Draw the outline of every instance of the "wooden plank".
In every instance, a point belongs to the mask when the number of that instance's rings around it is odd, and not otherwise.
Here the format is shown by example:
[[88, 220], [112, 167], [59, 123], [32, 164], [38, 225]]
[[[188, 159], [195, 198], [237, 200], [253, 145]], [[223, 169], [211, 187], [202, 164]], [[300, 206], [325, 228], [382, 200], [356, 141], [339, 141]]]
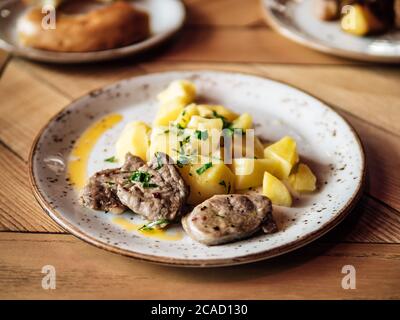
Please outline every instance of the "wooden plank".
[[14, 62], [17, 68], [29, 71], [36, 79], [35, 81], [56, 91], [68, 98], [76, 98], [94, 90], [122, 79], [131, 77], [145, 72], [138, 67], [134, 60], [128, 59], [107, 62], [99, 67], [99, 64], [72, 65], [55, 65], [37, 64], [15, 58]]
[[211, 1], [197, 0], [184, 0], [187, 10], [187, 19], [186, 24], [190, 26], [204, 26], [227, 27], [245, 27], [259, 25], [267, 27], [263, 19], [259, 0], [215, 0]]
[[400, 212], [395, 210], [380, 202], [366, 195], [365, 195], [356, 207], [342, 223], [320, 240], [324, 242], [347, 242], [370, 243], [393, 243], [400, 244]]
[[400, 136], [395, 135], [375, 127], [365, 121], [358, 118], [347, 113], [341, 113], [354, 127], [359, 134], [363, 143], [365, 149], [366, 155], [368, 173], [367, 180], [367, 190], [370, 195], [384, 202], [398, 211], [400, 211], [400, 177], [398, 173], [400, 166]]
[[263, 27], [259, 28], [191, 28], [189, 27], [182, 30], [174, 39], [165, 50], [161, 51], [158, 57], [152, 57], [157, 61], [192, 62], [213, 62], [230, 63], [234, 62], [238, 63], [242, 62], [251, 63], [272, 63], [319, 64], [349, 65], [357, 63], [355, 61], [343, 59], [317, 52], [292, 42], [271, 30]]
[[68, 103], [69, 100], [36, 79], [28, 72], [23, 70], [11, 61], [4, 74], [1, 80], [0, 93], [0, 99], [2, 103], [0, 110], [0, 139], [25, 160], [27, 160], [31, 144], [35, 136], [40, 129], [48, 120], [52, 116], [64, 106]]
[[33, 196], [29, 183], [27, 165], [19, 158], [0, 144], [0, 175], [1, 179], [0, 190], [0, 231], [20, 231], [24, 232], [28, 231], [33, 232], [66, 232], [61, 228], [50, 218], [49, 218], [39, 206]]
[[[0, 298], [18, 298], [41, 299], [45, 298], [90, 299], [220, 299], [394, 299], [400, 298], [400, 245], [354, 244], [313, 244], [285, 256], [271, 260], [241, 266], [212, 269], [185, 269], [166, 267], [140, 262], [100, 250], [68, 235], [53, 235], [0, 233]], [[56, 270], [56, 290], [41, 289], [42, 269], [44, 265], [53, 265]], [[344, 290], [340, 284], [344, 276], [341, 272], [343, 265], [353, 265], [356, 270], [356, 290]]]

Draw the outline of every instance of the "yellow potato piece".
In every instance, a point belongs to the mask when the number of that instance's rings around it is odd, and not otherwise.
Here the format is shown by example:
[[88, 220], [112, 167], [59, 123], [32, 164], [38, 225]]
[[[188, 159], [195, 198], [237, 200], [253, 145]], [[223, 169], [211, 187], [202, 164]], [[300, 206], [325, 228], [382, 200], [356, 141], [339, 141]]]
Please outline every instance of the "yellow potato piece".
[[217, 115], [224, 117], [227, 121], [231, 122], [237, 118], [239, 114], [237, 114], [225, 107], [220, 105], [198, 105], [199, 115], [203, 117], [214, 117]]
[[134, 121], [134, 122], [127, 124], [123, 130], [116, 143], [116, 156], [119, 162], [123, 163], [125, 159], [125, 155], [129, 152], [134, 155], [139, 156], [141, 159], [146, 160], [150, 142], [149, 134], [151, 129], [146, 123], [139, 121]]
[[384, 26], [373, 14], [366, 6], [356, 4], [354, 5], [348, 6], [348, 10], [343, 16], [341, 20], [341, 26], [343, 30], [354, 35], [359, 36], [364, 36], [372, 32], [382, 30]]
[[282, 181], [277, 178], [271, 174], [265, 171], [263, 181], [263, 194], [271, 200], [274, 205], [282, 206], [291, 207], [292, 203], [292, 198], [288, 190]]
[[231, 127], [233, 128], [237, 128], [245, 130], [250, 129], [253, 127], [253, 122], [252, 117], [251, 115], [247, 113], [244, 113], [237, 118], [237, 119], [232, 122]]
[[275, 175], [280, 179], [288, 178], [289, 175], [293, 167], [299, 160], [296, 143], [294, 139], [290, 137], [286, 136], [277, 142], [265, 148], [264, 153], [264, 157], [267, 158], [277, 160], [277, 167], [275, 171]]
[[242, 158], [234, 159], [232, 165], [230, 166], [232, 170], [235, 175], [235, 188], [238, 190], [249, 189], [247, 188], [257, 187], [262, 185], [265, 171], [273, 173], [276, 167], [276, 161], [272, 159], [254, 159]]
[[157, 96], [158, 100], [161, 104], [168, 104], [172, 101], [180, 101], [182, 104], [187, 105], [191, 103], [195, 100], [196, 96], [196, 90], [195, 86], [192, 82], [185, 80], [177, 80], [172, 82], [168, 87]]
[[156, 115], [153, 125], [156, 126], [169, 126], [170, 124], [171, 123], [175, 121], [184, 109], [186, 105], [186, 103], [179, 99], [175, 100], [173, 100], [168, 102], [161, 105], [160, 106]]
[[199, 164], [186, 165], [179, 169], [182, 176], [185, 181], [190, 187], [190, 194], [188, 200], [188, 204], [196, 205], [217, 194], [224, 194], [233, 193], [235, 189], [234, 186], [234, 175], [228, 167], [223, 162], [212, 163], [211, 161]]
[[181, 128], [186, 128], [192, 116], [200, 114], [199, 113], [197, 107], [195, 104], [191, 104], [187, 106], [182, 110], [177, 119], [176, 122]]
[[222, 130], [223, 126], [223, 122], [220, 118], [210, 119], [199, 116], [193, 115], [195, 116], [192, 116], [187, 126], [188, 128], [202, 130], [213, 129]]
[[306, 164], [300, 163], [297, 167], [295, 171], [289, 176], [288, 181], [291, 187], [295, 190], [300, 192], [313, 191], [316, 189], [316, 181], [317, 181], [316, 177], [311, 170]]
[[171, 157], [176, 160], [177, 153], [178, 147], [178, 140], [175, 131], [171, 131], [169, 127], [155, 127], [152, 131], [150, 138], [151, 141], [149, 151], [149, 159], [152, 159], [157, 152], [162, 152], [167, 154]]

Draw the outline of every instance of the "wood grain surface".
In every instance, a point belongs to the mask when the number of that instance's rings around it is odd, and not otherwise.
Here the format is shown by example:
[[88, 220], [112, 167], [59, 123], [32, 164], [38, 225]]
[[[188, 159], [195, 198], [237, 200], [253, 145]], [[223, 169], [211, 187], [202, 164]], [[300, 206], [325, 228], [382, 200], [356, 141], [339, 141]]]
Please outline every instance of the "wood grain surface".
[[[188, 16], [186, 26], [172, 41], [150, 52], [117, 61], [75, 66], [32, 63], [18, 58], [11, 59], [0, 80], [0, 298], [86, 298], [197, 299], [201, 298], [220, 299], [312, 299], [345, 299], [356, 298], [379, 299], [400, 299], [400, 67], [368, 64], [336, 58], [301, 47], [274, 33], [263, 21], [258, 0], [185, 0]], [[43, 212], [32, 196], [28, 179], [27, 164], [30, 147], [35, 136], [51, 117], [73, 100], [90, 91], [121, 79], [148, 73], [170, 70], [195, 70], [199, 69], [225, 70], [255, 74], [284, 82], [306, 91], [329, 104], [351, 123], [361, 137], [367, 156], [368, 178], [366, 191], [359, 204], [344, 222], [317, 242], [283, 257], [244, 266], [219, 269], [180, 269], [139, 262], [97, 249], [69, 235]], [[57, 289], [48, 291], [41, 288], [41, 267], [49, 264], [55, 266], [57, 271]], [[341, 288], [342, 268], [346, 264], [355, 265], [357, 272], [357, 290], [345, 290]]]

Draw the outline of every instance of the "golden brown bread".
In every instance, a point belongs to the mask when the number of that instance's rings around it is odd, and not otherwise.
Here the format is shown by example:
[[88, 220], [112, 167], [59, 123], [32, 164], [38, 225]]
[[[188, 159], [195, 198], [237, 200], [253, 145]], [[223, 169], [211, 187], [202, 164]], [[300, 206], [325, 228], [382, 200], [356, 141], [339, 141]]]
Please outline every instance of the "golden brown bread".
[[42, 20], [45, 15], [41, 12], [41, 8], [35, 7], [30, 8], [26, 14], [19, 19], [17, 26], [17, 30], [21, 44], [23, 45], [45, 50], [65, 52], [84, 52], [110, 49], [125, 46], [145, 39], [150, 36], [149, 17], [147, 13], [137, 9], [125, 2], [118, 2], [81, 14], [68, 14], [61, 9], [57, 9], [56, 29], [47, 29], [42, 28]]

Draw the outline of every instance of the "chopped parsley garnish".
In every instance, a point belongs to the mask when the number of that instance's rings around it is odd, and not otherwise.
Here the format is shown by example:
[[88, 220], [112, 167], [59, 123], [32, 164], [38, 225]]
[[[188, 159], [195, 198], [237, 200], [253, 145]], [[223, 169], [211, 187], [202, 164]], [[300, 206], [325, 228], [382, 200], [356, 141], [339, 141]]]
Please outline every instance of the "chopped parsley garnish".
[[224, 130], [224, 134], [230, 137], [231, 137], [235, 134], [240, 135], [238, 134], [243, 135], [245, 134], [245, 133], [244, 129], [240, 128], [234, 128], [230, 126], [224, 129], [227, 129], [225, 130]]
[[142, 183], [143, 188], [152, 188], [157, 187], [157, 185], [153, 183], [150, 183], [151, 176], [148, 172], [140, 171], [134, 171], [130, 177], [129, 179], [132, 181], [138, 182]]
[[154, 227], [156, 227], [161, 226], [162, 228], [169, 224], [170, 222], [169, 220], [165, 219], [158, 219], [160, 220], [153, 221], [149, 223], [144, 225], [140, 228], [137, 230], [144, 231], [149, 231], [154, 229]]
[[113, 163], [117, 162], [117, 160], [115, 156], [113, 156], [111, 157], [106, 159], [103, 161]]
[[219, 183], [219, 185], [223, 185], [222, 186], [226, 187], [226, 182], [223, 180], [222, 179]]
[[223, 116], [219, 114], [214, 110], [213, 113], [214, 118], [218, 118], [222, 120], [223, 124], [223, 128], [227, 128], [230, 127], [231, 123]]
[[196, 130], [195, 133], [196, 138], [199, 140], [204, 140], [208, 139], [208, 134], [207, 130], [204, 131]]
[[213, 163], [212, 165], [212, 162], [208, 162], [210, 163], [207, 163], [202, 166], [196, 170], [196, 173], [199, 175], [203, 174], [205, 171], [212, 167]]

